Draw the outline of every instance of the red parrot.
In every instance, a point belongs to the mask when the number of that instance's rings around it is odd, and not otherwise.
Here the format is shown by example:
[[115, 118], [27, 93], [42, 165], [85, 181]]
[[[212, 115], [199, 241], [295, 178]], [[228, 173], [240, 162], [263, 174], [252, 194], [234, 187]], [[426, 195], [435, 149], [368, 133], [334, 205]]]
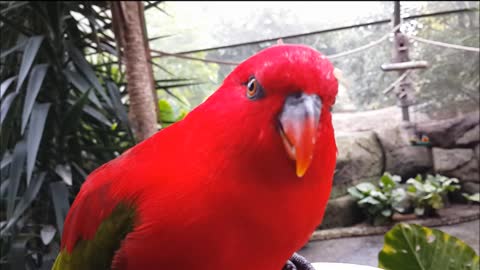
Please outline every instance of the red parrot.
[[222, 269], [237, 270], [253, 269], [266, 270], [280, 270], [291, 256], [306, 243], [314, 230], [321, 222], [330, 193], [337, 152], [330, 112], [337, 93], [338, 85], [332, 64], [318, 51], [303, 45], [275, 45], [259, 52], [238, 65], [226, 78], [219, 89], [181, 121], [162, 130], [91, 173], [86, 180], [71, 207], [65, 221], [60, 252], [53, 266], [54, 270], [91, 269], [137, 270], [141, 269], [218, 270]]

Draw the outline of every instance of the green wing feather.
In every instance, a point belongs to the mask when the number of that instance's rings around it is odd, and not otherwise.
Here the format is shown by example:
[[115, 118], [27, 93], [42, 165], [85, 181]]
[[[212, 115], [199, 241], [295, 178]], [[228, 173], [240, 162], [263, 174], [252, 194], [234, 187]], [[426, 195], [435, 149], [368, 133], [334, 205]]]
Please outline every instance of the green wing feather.
[[133, 230], [135, 219], [135, 209], [125, 204], [119, 204], [112, 212], [109, 217], [104, 220], [98, 228], [93, 239], [89, 240], [79, 240], [72, 253], [68, 253], [66, 249], [62, 250], [57, 257], [52, 270], [82, 270], [91, 269], [106, 270], [111, 268], [111, 264], [116, 251], [120, 248], [121, 243], [128, 233]]

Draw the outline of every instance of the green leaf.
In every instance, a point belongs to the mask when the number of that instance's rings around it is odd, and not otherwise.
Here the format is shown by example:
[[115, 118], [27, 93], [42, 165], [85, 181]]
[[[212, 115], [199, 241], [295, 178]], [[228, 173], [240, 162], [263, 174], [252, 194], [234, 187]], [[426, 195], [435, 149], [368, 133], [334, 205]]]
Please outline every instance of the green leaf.
[[368, 194], [373, 190], [376, 190], [376, 186], [371, 183], [367, 182], [356, 185], [356, 187], [359, 191], [363, 193]]
[[55, 169], [55, 171], [69, 187], [70, 186], [72, 185], [72, 175], [71, 168], [68, 164], [62, 165], [63, 164], [58, 164]]
[[128, 128], [129, 127], [127, 111], [121, 100], [120, 92], [116, 84], [109, 80], [107, 80], [106, 83], [107, 88], [109, 92], [109, 94], [113, 103], [113, 107], [118, 119], [120, 120], [124, 128]]
[[42, 171], [38, 176], [32, 179], [32, 184], [28, 186], [20, 201], [18, 203], [12, 216], [8, 221], [6, 226], [2, 230], [2, 234], [9, 230], [11, 226], [15, 224], [18, 219], [29, 206], [36, 197], [43, 183], [46, 173]]
[[432, 229], [414, 224], [410, 224], [400, 223], [384, 235], [385, 243], [383, 248], [379, 254], [379, 267], [388, 270], [458, 270], [479, 270], [479, 257], [471, 247], [459, 239], [436, 229]]
[[13, 52], [17, 51], [21, 51], [25, 47], [27, 40], [23, 39], [19, 39], [16, 45], [12, 47], [9, 49], [2, 51], [0, 55], [0, 58], [3, 58], [7, 56]]
[[380, 182], [384, 189], [389, 190], [393, 189], [397, 184], [397, 183], [393, 178], [393, 176], [388, 173], [383, 173], [385, 174], [381, 177]]
[[159, 109], [159, 113], [158, 118], [163, 122], [167, 122], [171, 123], [175, 122], [176, 118], [174, 111], [171, 105], [168, 101], [164, 99], [160, 99], [158, 102]]
[[44, 245], [48, 245], [53, 239], [55, 235], [56, 231], [55, 227], [54, 227], [51, 225], [44, 225], [41, 230], [40, 233], [41, 239]]
[[62, 122], [62, 126], [63, 132], [64, 134], [68, 134], [76, 127], [77, 127], [81, 117], [84, 107], [88, 101], [88, 97], [90, 90], [90, 88], [87, 92], [83, 93], [83, 95], [77, 100], [66, 114]]
[[3, 81], [0, 86], [0, 99], [1, 99], [8, 89], [8, 88], [11, 84], [17, 77], [18, 76], [13, 76]]
[[386, 209], [382, 211], [381, 214], [386, 217], [390, 217], [392, 214], [393, 213], [391, 209]]
[[424, 187], [422, 183], [414, 179], [409, 179], [408, 181], [407, 179], [407, 184], [413, 186], [416, 192], [423, 192], [425, 191]]
[[12, 159], [12, 154], [11, 156], [10, 152], [6, 152], [3, 156], [0, 163], [0, 170], [4, 170], [5, 167], [11, 163]]
[[3, 124], [4, 119], [5, 121], [6, 115], [7, 115], [12, 103], [18, 94], [17, 92], [13, 92], [9, 94], [8, 94], [2, 102], [1, 101], [0, 108], [0, 125]]
[[50, 183], [50, 187], [52, 199], [54, 207], [56, 218], [56, 222], [59, 233], [60, 236], [63, 231], [63, 224], [69, 210], [68, 190], [63, 181], [56, 182]]
[[470, 195], [466, 193], [462, 193], [462, 194], [467, 200], [475, 202], [480, 202], [480, 193], [477, 192], [477, 193]]
[[83, 109], [83, 111], [97, 120], [101, 123], [111, 128], [112, 122], [104, 116], [101, 112], [90, 106], [86, 105], [85, 105]]
[[5, 199], [5, 197], [4, 197], [8, 188], [10, 181], [10, 179], [5, 179], [7, 180], [2, 180], [0, 187], [0, 199]]
[[32, 69], [27, 87], [27, 91], [25, 99], [23, 108], [22, 117], [21, 134], [23, 135], [24, 131], [35, 101], [48, 69], [48, 64], [43, 64], [39, 65], [35, 65]]
[[22, 85], [34, 60], [42, 42], [44, 38], [43, 36], [36, 36], [29, 38], [24, 50], [22, 61], [19, 72], [19, 78], [17, 83], [16, 92], [18, 92]]
[[391, 199], [392, 197], [392, 206], [396, 211], [402, 213], [406, 211], [404, 210], [411, 208], [412, 204], [412, 202], [409, 197], [406, 191], [402, 188], [397, 188], [392, 191]]
[[72, 166], [82, 177], [84, 181], [86, 179], [88, 175], [76, 162], [72, 162]]
[[[84, 79], [83, 76], [76, 72], [71, 71], [65, 68], [64, 73], [67, 78], [75, 87], [76, 88], [83, 93], [87, 92], [91, 87], [91, 84]], [[89, 96], [88, 96], [90, 100], [94, 104], [99, 108], [101, 109], [103, 107], [94, 92], [90, 92]]]
[[67, 48], [72, 59], [79, 71], [84, 75], [87, 80], [97, 91], [109, 106], [112, 107], [112, 103], [110, 99], [106, 94], [104, 89], [101, 85], [94, 71], [91, 66], [87, 61], [79, 50], [69, 42], [67, 42]]
[[26, 156], [26, 144], [23, 140], [18, 142], [15, 146], [12, 156], [12, 162], [9, 169], [10, 173], [9, 175], [10, 181], [7, 194], [7, 219], [10, 219], [12, 217], [16, 198], [19, 186], [20, 186], [20, 178], [24, 169]]
[[440, 209], [444, 206], [442, 197], [437, 193], [433, 194], [430, 201], [430, 205], [435, 209]]
[[372, 196], [374, 198], [385, 202], [386, 201], [389, 199], [386, 197], [386, 195], [379, 191], [375, 190], [374, 190], [370, 192], [370, 196]]
[[171, 96], [185, 105], [189, 105], [187, 103], [178, 96], [176, 95], [167, 88], [163, 89], [165, 92]]
[[425, 192], [429, 193], [434, 192], [436, 191], [436, 187], [430, 183], [428, 182], [424, 184], [423, 187]]
[[27, 149], [28, 153], [27, 160], [27, 176], [26, 180], [28, 186], [32, 174], [38, 152], [39, 147], [41, 139], [42, 138], [49, 109], [51, 104], [49, 103], [43, 103], [41, 104], [35, 103], [34, 107], [33, 105], [32, 115], [27, 136]]
[[356, 187], [349, 187], [347, 190], [349, 194], [355, 198], [359, 199], [363, 199], [365, 196], [365, 195], [358, 191]]
[[375, 205], [379, 205], [380, 203], [381, 202], [369, 196], [359, 201], [358, 202], [359, 205], [368, 204]]

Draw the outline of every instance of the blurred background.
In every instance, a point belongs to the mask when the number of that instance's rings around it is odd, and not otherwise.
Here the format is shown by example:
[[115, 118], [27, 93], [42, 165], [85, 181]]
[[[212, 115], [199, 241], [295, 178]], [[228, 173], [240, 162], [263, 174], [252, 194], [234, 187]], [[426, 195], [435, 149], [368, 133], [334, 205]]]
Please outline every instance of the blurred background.
[[[141, 2], [81, 1], [69, 2], [1, 1], [0, 6], [0, 80], [1, 122], [0, 141], [1, 178], [0, 197], [0, 264], [3, 269], [49, 269], [57, 253], [65, 216], [82, 183], [90, 172], [160, 129], [179, 121], [214, 92], [237, 64], [281, 39], [284, 43], [309, 45], [326, 55], [343, 74], [333, 114], [339, 153], [332, 194], [324, 221], [303, 251], [310, 259], [317, 261], [336, 261], [377, 265], [377, 254], [383, 246], [383, 235], [397, 222], [408, 219], [427, 226], [455, 226], [442, 228], [464, 239], [474, 235], [467, 241], [478, 254], [478, 193], [480, 189], [479, 168], [479, 106], [480, 102], [479, 57], [479, 1], [449, 1], [285, 2], [195, 2], [145, 1]], [[321, 240], [345, 238], [336, 250], [322, 254]], [[376, 235], [356, 244], [346, 245], [348, 237], [366, 237]], [[358, 253], [360, 243], [373, 243], [367, 253]]]

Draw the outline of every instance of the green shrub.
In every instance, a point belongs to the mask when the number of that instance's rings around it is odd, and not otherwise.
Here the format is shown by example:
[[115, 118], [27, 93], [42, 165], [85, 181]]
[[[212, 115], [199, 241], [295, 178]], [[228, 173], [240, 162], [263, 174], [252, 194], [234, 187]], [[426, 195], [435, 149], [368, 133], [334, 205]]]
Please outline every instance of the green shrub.
[[412, 197], [414, 205], [415, 213], [418, 216], [431, 216], [436, 214], [436, 210], [443, 208], [446, 200], [447, 200], [447, 194], [460, 188], [458, 179], [454, 178], [450, 178], [437, 174], [435, 176], [428, 174], [424, 180], [420, 174], [415, 177], [407, 180], [407, 193]]
[[395, 211], [402, 213], [408, 211], [410, 204], [407, 194], [400, 184], [401, 180], [401, 176], [399, 176], [386, 173], [381, 177], [377, 187], [371, 183], [366, 182], [358, 184], [355, 186], [348, 189], [349, 194], [358, 200], [358, 204], [364, 211], [371, 224], [380, 225], [390, 222]]

